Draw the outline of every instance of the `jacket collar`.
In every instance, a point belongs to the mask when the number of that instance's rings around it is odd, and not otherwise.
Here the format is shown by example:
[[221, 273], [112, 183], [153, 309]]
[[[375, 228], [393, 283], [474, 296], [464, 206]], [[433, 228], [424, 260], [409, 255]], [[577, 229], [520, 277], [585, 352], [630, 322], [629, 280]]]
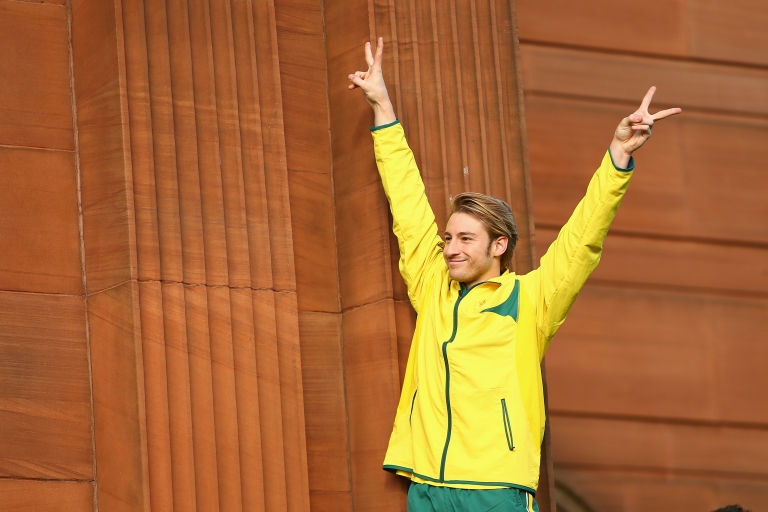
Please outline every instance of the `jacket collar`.
[[510, 270], [505, 270], [500, 276], [490, 279], [485, 282], [491, 282], [495, 283], [502, 284], [505, 279], [506, 281], [506, 276], [512, 274], [508, 271]]
[[[478, 283], [471, 288], [473, 288], [482, 284], [489, 283], [494, 283], [500, 285], [506, 280], [508, 276], [513, 274], [509, 270], [505, 270], [500, 276]], [[452, 280], [451, 281], [450, 287], [459, 291], [460, 295], [464, 295], [468, 290], [465, 284]]]

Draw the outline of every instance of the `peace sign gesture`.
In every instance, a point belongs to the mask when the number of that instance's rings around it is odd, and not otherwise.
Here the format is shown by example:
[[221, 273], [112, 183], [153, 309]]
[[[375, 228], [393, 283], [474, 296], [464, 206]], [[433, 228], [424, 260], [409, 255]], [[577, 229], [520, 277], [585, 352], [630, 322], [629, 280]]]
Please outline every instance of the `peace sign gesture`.
[[360, 88], [364, 93], [367, 101], [374, 111], [375, 117], [375, 125], [381, 125], [390, 123], [395, 121], [396, 117], [387, 91], [382, 72], [383, 38], [379, 37], [377, 43], [376, 54], [373, 56], [370, 42], [366, 42], [365, 47], [365, 56], [368, 67], [367, 72], [358, 71], [347, 76], [351, 83], [348, 88], [351, 89]]
[[651, 136], [654, 122], [682, 112], [681, 108], [674, 108], [663, 110], [651, 115], [648, 109], [656, 89], [656, 86], [650, 88], [643, 99], [639, 108], [632, 114], [621, 121], [616, 130], [611, 147], [611, 154], [618, 165], [625, 167], [632, 153], [641, 147]]

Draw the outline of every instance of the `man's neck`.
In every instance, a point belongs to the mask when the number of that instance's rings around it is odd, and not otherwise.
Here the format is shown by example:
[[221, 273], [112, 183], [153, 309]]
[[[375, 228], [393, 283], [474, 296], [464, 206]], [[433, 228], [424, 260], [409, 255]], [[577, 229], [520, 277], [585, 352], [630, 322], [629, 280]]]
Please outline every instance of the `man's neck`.
[[500, 276], [502, 273], [500, 269], [500, 264], [494, 261], [494, 264], [488, 271], [484, 273], [479, 277], [471, 281], [461, 283], [466, 287], [467, 291], [478, 284], [479, 284]]

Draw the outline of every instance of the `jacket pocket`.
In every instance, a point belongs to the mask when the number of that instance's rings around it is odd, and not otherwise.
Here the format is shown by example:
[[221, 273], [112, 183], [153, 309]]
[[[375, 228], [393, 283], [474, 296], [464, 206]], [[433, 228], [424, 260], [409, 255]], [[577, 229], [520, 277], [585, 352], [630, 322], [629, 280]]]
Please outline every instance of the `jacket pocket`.
[[502, 397], [501, 402], [502, 415], [503, 421], [505, 434], [508, 447], [510, 451], [514, 450], [514, 444], [512, 430], [507, 407], [506, 400]]
[[416, 389], [413, 396], [412, 401], [409, 417], [409, 424], [411, 423], [413, 412], [415, 404], [415, 400], [418, 392], [418, 389]]

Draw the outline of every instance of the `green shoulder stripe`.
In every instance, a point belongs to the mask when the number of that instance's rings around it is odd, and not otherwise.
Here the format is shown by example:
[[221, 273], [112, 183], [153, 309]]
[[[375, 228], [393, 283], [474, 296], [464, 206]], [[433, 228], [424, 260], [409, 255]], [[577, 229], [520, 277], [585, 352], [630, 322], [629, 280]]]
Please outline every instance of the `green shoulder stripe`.
[[484, 313], [488, 312], [497, 314], [501, 316], [510, 316], [516, 323], [518, 319], [519, 307], [519, 295], [520, 281], [516, 279], [512, 292], [506, 300], [499, 305], [482, 310], [481, 312]]

